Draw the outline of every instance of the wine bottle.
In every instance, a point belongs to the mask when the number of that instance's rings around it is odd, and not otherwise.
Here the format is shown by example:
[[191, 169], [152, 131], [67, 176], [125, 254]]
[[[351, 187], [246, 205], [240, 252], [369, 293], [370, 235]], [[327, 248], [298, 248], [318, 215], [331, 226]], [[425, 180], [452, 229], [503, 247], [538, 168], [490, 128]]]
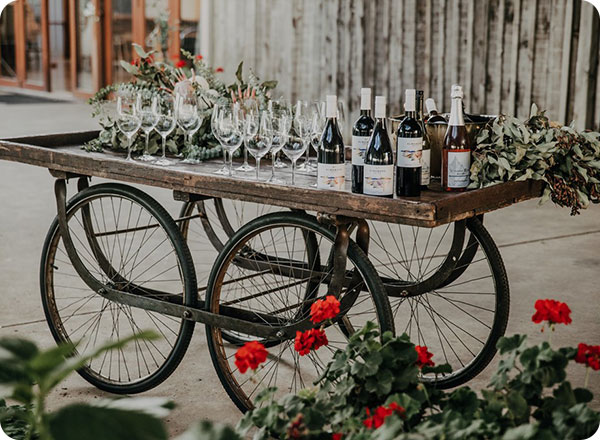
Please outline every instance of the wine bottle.
[[363, 194], [363, 172], [364, 158], [373, 129], [375, 123], [371, 117], [371, 88], [361, 88], [361, 94], [360, 115], [353, 126], [352, 135], [352, 192]]
[[442, 151], [442, 188], [446, 191], [465, 191], [470, 181], [471, 147], [465, 126], [462, 103], [463, 94], [461, 86], [453, 85], [451, 95], [452, 104], [448, 128], [444, 139]]
[[446, 122], [445, 118], [439, 114], [438, 110], [434, 99], [428, 98], [425, 102], [428, 114], [429, 115], [425, 123], [432, 124], [445, 124]]
[[393, 198], [394, 186], [394, 165], [393, 152], [387, 129], [386, 116], [386, 98], [378, 95], [375, 99], [375, 116], [376, 120], [372, 135], [369, 141], [368, 148], [364, 160], [364, 194], [384, 197]]
[[416, 100], [417, 119], [421, 126], [423, 134], [422, 162], [421, 185], [421, 189], [423, 190], [427, 189], [430, 182], [430, 168], [431, 156], [430, 141], [423, 118], [423, 112], [424, 92], [421, 90], [417, 90], [416, 94], [417, 96]]
[[326, 115], [327, 121], [321, 139], [318, 152], [317, 179], [317, 187], [321, 189], [326, 189], [343, 190], [345, 186], [345, 175], [344, 144], [339, 128], [337, 118], [338, 113], [337, 104], [337, 97], [334, 95], [328, 95], [326, 99]]
[[423, 138], [423, 132], [420, 124], [417, 120], [416, 105], [416, 93], [415, 89], [406, 89], [405, 106], [405, 116], [400, 123], [397, 130], [397, 151], [396, 160], [397, 164], [396, 177], [396, 195], [406, 197], [415, 197], [420, 195], [422, 166], [421, 158], [422, 154]]

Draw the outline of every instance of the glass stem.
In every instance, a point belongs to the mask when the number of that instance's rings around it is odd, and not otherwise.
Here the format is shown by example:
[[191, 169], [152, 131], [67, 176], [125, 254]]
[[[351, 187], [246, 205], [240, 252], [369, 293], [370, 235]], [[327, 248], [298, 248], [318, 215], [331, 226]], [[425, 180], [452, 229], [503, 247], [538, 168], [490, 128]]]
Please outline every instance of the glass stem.
[[148, 155], [149, 141], [149, 132], [146, 132], [145, 135], [145, 146], [144, 155]]
[[271, 152], [272, 160], [272, 170], [271, 179], [274, 180], [275, 178], [275, 161], [276, 153]]
[[232, 175], [233, 177], [232, 166], [233, 156], [233, 152], [230, 152], [229, 155], [229, 166], [228, 168], [230, 178]]
[[244, 165], [247, 166], [248, 164], [248, 153], [246, 148], [244, 148]]
[[292, 161], [292, 185], [295, 185], [295, 180], [296, 162], [297, 159]]
[[309, 156], [310, 152], [309, 150], [309, 146], [307, 146], [306, 150], [305, 165], [307, 165], [308, 167], [309, 161]]
[[257, 182], [259, 180], [260, 162], [260, 158], [258, 157], [256, 157], [256, 178]]
[[128, 136], [128, 153], [127, 160], [131, 160], [131, 155], [132, 141], [132, 137]]
[[224, 161], [223, 163], [226, 168], [227, 164], [227, 153], [226, 149], [221, 146], [223, 151], [223, 161]]
[[165, 159], [166, 157], [166, 136], [162, 136], [162, 158]]

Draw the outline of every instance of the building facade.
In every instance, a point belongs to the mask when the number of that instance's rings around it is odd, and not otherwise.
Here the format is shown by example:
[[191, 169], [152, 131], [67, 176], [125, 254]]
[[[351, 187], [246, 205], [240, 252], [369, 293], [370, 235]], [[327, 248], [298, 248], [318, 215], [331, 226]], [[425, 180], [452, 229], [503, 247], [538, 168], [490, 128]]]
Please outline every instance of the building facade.
[[127, 78], [127, 74], [120, 66], [120, 60], [129, 61], [134, 57], [132, 43], [159, 50], [158, 57], [177, 57], [181, 47], [198, 54], [200, 49], [200, 0], [16, 0], [4, 9], [0, 17], [0, 85], [48, 91], [66, 91], [82, 97], [89, 96], [103, 86]]

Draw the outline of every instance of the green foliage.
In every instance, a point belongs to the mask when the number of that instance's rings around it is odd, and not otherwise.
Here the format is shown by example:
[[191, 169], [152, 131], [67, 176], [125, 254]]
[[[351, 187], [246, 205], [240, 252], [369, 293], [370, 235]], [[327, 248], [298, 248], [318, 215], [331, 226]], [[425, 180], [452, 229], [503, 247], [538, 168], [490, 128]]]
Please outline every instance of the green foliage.
[[600, 134], [591, 132], [578, 132], [571, 127], [562, 127], [550, 123], [543, 113], [539, 113], [534, 103], [532, 107], [531, 117], [524, 123], [513, 117], [505, 116], [498, 117], [482, 130], [477, 139], [478, 145], [473, 154], [474, 159], [471, 169], [471, 188], [480, 188], [511, 180], [518, 181], [530, 179], [545, 181], [546, 185], [541, 203], [550, 199], [560, 206], [570, 207], [572, 214], [577, 214], [579, 210], [587, 208], [590, 202], [600, 203]]
[[165, 417], [172, 408], [172, 404], [165, 399], [150, 398], [107, 400], [83, 404], [72, 404], [50, 413], [46, 411], [46, 399], [53, 389], [69, 375], [89, 363], [91, 359], [111, 350], [118, 350], [135, 339], [156, 339], [155, 333], [143, 332], [134, 337], [126, 338], [116, 343], [104, 345], [92, 353], [81, 355], [76, 352], [77, 345], [66, 344], [42, 351], [33, 343], [25, 339], [13, 338], [0, 338], [0, 392], [2, 396], [15, 401], [18, 405], [7, 406], [4, 400], [0, 400], [0, 422], [4, 431], [14, 439], [66, 440], [87, 438], [98, 440], [167, 440], [167, 433], [159, 417]]
[[[202, 161], [222, 157], [223, 152], [218, 142], [212, 134], [210, 119], [214, 104], [232, 102], [232, 94], [237, 94], [239, 90], [254, 90], [256, 100], [260, 108], [266, 108], [270, 97], [270, 91], [277, 86], [277, 81], [267, 81], [261, 82], [251, 69], [245, 79], [243, 73], [243, 63], [239, 64], [235, 74], [235, 83], [226, 86], [212, 67], [185, 50], [181, 51], [182, 59], [187, 61], [186, 67], [178, 68], [167, 62], [155, 60], [156, 51], [146, 51], [140, 46], [134, 43], [135, 61], [121, 60], [119, 65], [132, 76], [132, 82], [110, 85], [100, 90], [88, 101], [92, 108], [92, 115], [99, 118], [101, 129], [99, 136], [86, 144], [85, 149], [89, 151], [101, 152], [105, 149], [121, 151], [127, 151], [127, 139], [118, 129], [114, 120], [114, 102], [110, 102], [114, 95], [133, 93], [138, 93], [143, 96], [153, 94], [173, 94], [176, 87], [187, 81], [194, 90], [200, 101], [204, 104], [198, 113], [203, 121], [198, 131], [191, 137], [190, 142], [185, 142], [184, 133], [179, 126], [168, 136], [166, 147], [168, 152], [183, 158]], [[149, 136], [149, 154], [156, 154], [162, 147], [162, 139], [155, 130]], [[132, 152], [143, 153], [145, 146], [145, 136], [141, 131], [134, 139]]]

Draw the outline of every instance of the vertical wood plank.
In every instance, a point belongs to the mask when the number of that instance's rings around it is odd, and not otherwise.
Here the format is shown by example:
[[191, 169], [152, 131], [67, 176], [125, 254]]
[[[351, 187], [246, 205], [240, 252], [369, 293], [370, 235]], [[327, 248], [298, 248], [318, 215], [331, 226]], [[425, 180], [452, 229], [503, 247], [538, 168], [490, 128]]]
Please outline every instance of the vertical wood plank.
[[527, 117], [531, 106], [533, 71], [533, 63], [535, 48], [536, 13], [538, 0], [527, 0], [522, 2], [521, 7], [521, 23], [519, 35], [518, 70], [517, 81], [517, 103], [516, 116], [522, 118]]
[[304, 5], [302, 1], [297, 1], [292, 3], [292, 43], [291, 41], [292, 51], [290, 56], [292, 75], [290, 87], [291, 87], [291, 98], [293, 103], [300, 99], [311, 99], [307, 90], [301, 90], [300, 85], [301, 79], [304, 74], [304, 58], [305, 54], [304, 49], [304, 39], [303, 37], [305, 29]]
[[377, 5], [375, 1], [364, 0], [363, 5], [362, 32], [364, 36], [363, 55], [363, 81], [364, 87], [369, 87], [373, 89], [373, 92], [376, 92], [375, 74], [374, 74], [376, 65], [375, 52], [375, 19], [377, 11], [376, 9]]
[[244, 15], [243, 20], [243, 48], [240, 60], [244, 60], [245, 69], [251, 68], [258, 72], [259, 72], [260, 66], [256, 62], [256, 46], [255, 42], [256, 36], [256, 5], [254, 0], [245, 0], [242, 9]]
[[554, 120], [561, 119], [559, 114], [560, 102], [561, 76], [561, 68], [563, 56], [562, 50], [565, 27], [565, 20], [566, 4], [568, 0], [553, 0], [550, 18], [550, 27], [548, 47], [548, 53], [544, 84], [546, 90], [545, 103], [543, 107], [547, 112], [548, 117]]
[[505, 4], [503, 0], [490, 0], [488, 11], [488, 33], [486, 78], [485, 89], [486, 94], [485, 103], [486, 101], [485, 110], [487, 113], [496, 114], [500, 114], [500, 107], [502, 76], [503, 56], [504, 13]]
[[444, 107], [450, 109], [450, 92], [454, 79], [456, 65], [457, 45], [458, 30], [454, 27], [456, 10], [456, 0], [446, 0], [445, 5], [445, 25], [444, 29], [445, 33], [444, 56], [444, 70], [443, 93]]
[[[350, 24], [351, 16], [350, 3], [343, 0], [338, 0], [337, 34], [338, 48], [337, 52], [338, 56], [337, 64], [338, 64], [336, 80], [336, 88], [338, 96], [346, 105], [346, 117], [350, 118], [351, 111], [353, 110], [350, 105], [350, 68], [351, 70], [350, 61], [351, 56], [350, 49], [350, 40], [347, 34]], [[348, 124], [345, 125], [344, 129], [348, 129]], [[387, 48], [387, 44], [383, 45]], [[342, 133], [346, 135], [350, 133]]]
[[587, 2], [583, 2], [581, 8], [579, 33], [580, 31], [580, 36], [578, 44], [576, 68], [576, 76], [575, 80], [577, 85], [575, 89], [573, 118], [577, 129], [581, 129], [592, 127], [594, 114], [594, 93], [596, 89], [596, 73], [598, 58], [598, 38], [593, 38], [597, 35], [598, 29], [598, 25], [594, 6]]
[[[355, 1], [350, 3], [351, 15], [350, 34], [348, 38], [350, 39], [349, 81], [349, 85], [350, 95], [348, 100], [349, 112], [349, 121], [354, 121], [357, 117], [360, 104], [360, 90], [363, 86], [362, 82], [363, 42], [362, 26], [361, 23], [363, 15], [363, 1]], [[392, 46], [390, 42], [390, 51]]]
[[465, 70], [465, 99], [466, 97], [465, 105], [472, 111], [474, 101], [473, 96], [474, 91], [473, 84], [473, 51], [475, 36], [474, 30], [475, 14], [475, 1], [467, 1], [467, 25], [466, 29]]
[[425, 91], [428, 83], [425, 71], [427, 63], [426, 54], [426, 43], [425, 39], [426, 31], [426, 1], [417, 1], [416, 5], [415, 42], [415, 86], [417, 89]]
[[574, 98], [578, 85], [575, 80], [577, 74], [576, 70], [577, 62], [578, 47], [580, 38], [579, 32], [580, 22], [581, 7], [584, 2], [583, 0], [574, 0], [573, 5], [573, 25], [571, 34], [571, 50], [569, 62], [569, 72], [568, 76], [569, 80], [568, 89], [568, 94], [566, 123], [570, 124], [573, 122], [574, 108]]
[[423, 83], [424, 96], [428, 98], [431, 94], [431, 80], [432, 64], [431, 60], [432, 56], [432, 34], [431, 30], [432, 22], [432, 0], [425, 0], [424, 17], [424, 21], [425, 23], [423, 32], [424, 38], [424, 50], [422, 62], [424, 65], [423, 74], [424, 76]]
[[403, 61], [403, 49], [402, 40], [404, 33], [403, 15], [404, 11], [404, 6], [403, 2], [396, 1], [392, 1], [390, 5], [390, 19], [393, 30], [390, 41], [390, 73], [391, 79], [388, 92], [388, 114], [396, 116], [403, 113], [402, 106], [403, 101], [402, 97], [405, 84], [404, 79], [403, 69], [405, 65]]
[[546, 68], [548, 61], [550, 46], [550, 26], [552, 7], [552, 2], [545, 0], [539, 0], [537, 7], [535, 34], [535, 53], [533, 66], [532, 85], [532, 102], [537, 104], [540, 109], [548, 109], [548, 105], [546, 102], [546, 90], [548, 85], [545, 81], [547, 77], [546, 72]]
[[521, 21], [521, 4], [522, 0], [514, 0], [514, 24], [510, 60], [510, 85], [507, 102], [507, 107], [503, 110], [508, 114], [516, 114], [517, 104], [517, 95], [518, 65], [519, 45]]
[[486, 96], [485, 91], [487, 59], [488, 29], [488, 12], [489, 0], [475, 1], [475, 39], [473, 47], [473, 89], [472, 93], [473, 97], [470, 111], [473, 113], [484, 113], [485, 109], [485, 100]]
[[403, 41], [403, 80], [406, 84], [406, 88], [415, 88], [417, 83], [415, 63], [417, 63], [416, 54], [416, 0], [405, 0], [403, 13], [404, 13], [404, 29], [402, 43]]
[[572, 39], [568, 37], [572, 34], [574, 7], [574, 2], [570, 1], [567, 1], [565, 12], [564, 39], [563, 37], [562, 56], [561, 76], [560, 91], [560, 95], [558, 116], [558, 120], [564, 123], [567, 123], [567, 117], [569, 93], [569, 82], [570, 84], [569, 72], [572, 44]]
[[[515, 33], [518, 37], [519, 26], [516, 8], [521, 6], [514, 0], [505, 0], [504, 11], [500, 11], [504, 16], [504, 33], [502, 37], [503, 51], [502, 76], [500, 98], [500, 113], [509, 114], [513, 114], [515, 103], [514, 99], [515, 95], [514, 90], [516, 83], [516, 76], [517, 72], [516, 68], [517, 58], [514, 53], [516, 51], [513, 47]], [[519, 44], [517, 39], [515, 47]]]

